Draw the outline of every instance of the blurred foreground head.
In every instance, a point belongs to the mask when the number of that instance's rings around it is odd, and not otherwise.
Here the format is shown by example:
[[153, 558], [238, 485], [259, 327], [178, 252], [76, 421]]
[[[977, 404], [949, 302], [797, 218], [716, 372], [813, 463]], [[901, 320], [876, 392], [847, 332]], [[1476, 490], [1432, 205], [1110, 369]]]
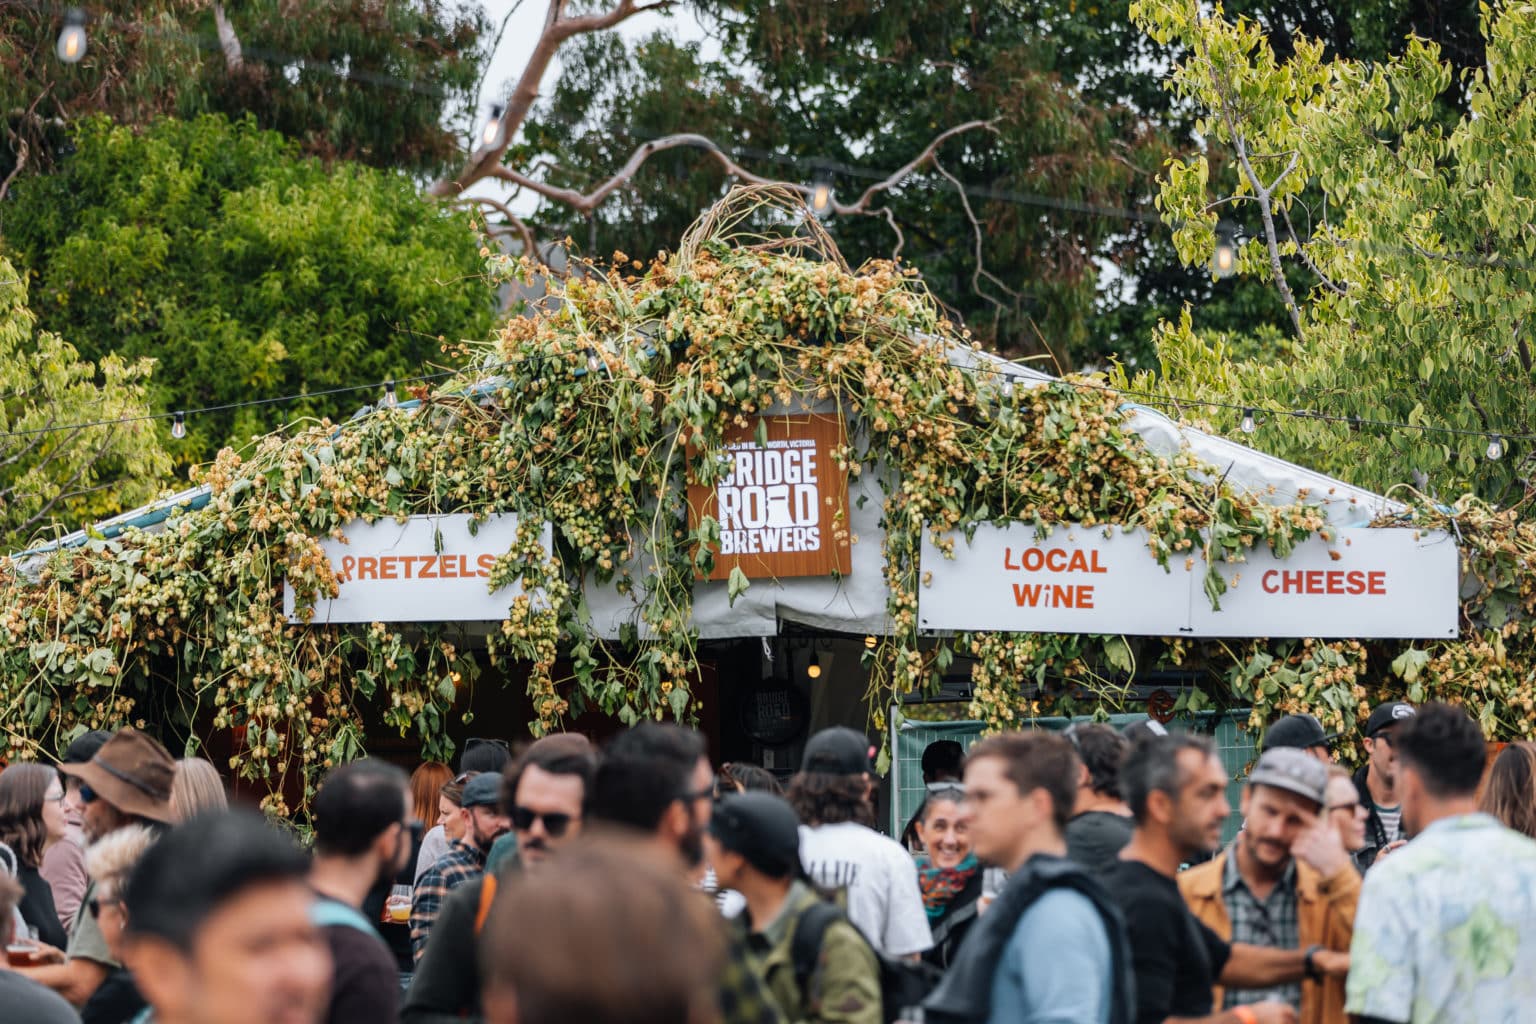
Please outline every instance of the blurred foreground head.
[[557, 853], [546, 871], [512, 877], [498, 894], [479, 942], [487, 1024], [712, 1024], [717, 1018], [715, 986], [723, 953], [723, 937], [712, 903], [691, 889], [658, 847], [635, 838], [586, 837]]
[[327, 1006], [331, 961], [327, 946], [309, 917], [314, 897], [307, 883], [308, 858], [290, 838], [250, 811], [206, 811], [168, 831], [145, 852], [129, 878], [124, 896], [127, 924], [123, 939], [123, 958], [153, 1011], [156, 1024], [315, 1024]]

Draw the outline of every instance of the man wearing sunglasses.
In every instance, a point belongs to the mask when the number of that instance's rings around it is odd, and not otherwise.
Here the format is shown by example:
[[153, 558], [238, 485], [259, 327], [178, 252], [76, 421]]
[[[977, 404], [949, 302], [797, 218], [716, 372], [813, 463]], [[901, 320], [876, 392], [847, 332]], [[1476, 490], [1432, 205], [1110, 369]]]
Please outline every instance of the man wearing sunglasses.
[[1367, 811], [1366, 830], [1366, 845], [1355, 854], [1357, 867], [1363, 872], [1376, 862], [1378, 856], [1402, 845], [1406, 838], [1402, 825], [1401, 801], [1396, 786], [1397, 762], [1392, 740], [1399, 727], [1415, 716], [1416, 708], [1407, 702], [1393, 701], [1376, 706], [1366, 721], [1364, 745], [1369, 758], [1367, 764], [1356, 772], [1354, 779], [1360, 801]]
[[332, 770], [322, 782], [313, 802], [314, 858], [309, 881], [319, 896], [312, 917], [329, 946], [333, 965], [330, 1001], [325, 1020], [330, 1024], [358, 1021], [394, 1022], [398, 1011], [399, 975], [395, 959], [370, 920], [360, 912], [367, 895], [377, 884], [389, 884], [408, 862], [413, 846], [413, 830], [420, 828], [412, 816], [408, 777], [396, 766], [373, 759], [360, 759]]
[[476, 935], [499, 882], [518, 871], [558, 870], [558, 865], [545, 865], [551, 855], [581, 834], [584, 804], [597, 764], [596, 752], [584, 736], [577, 734], [555, 734], [536, 741], [509, 766], [502, 788], [503, 810], [511, 821], [518, 851], [485, 876], [458, 887], [444, 901], [405, 998], [401, 1020], [407, 1024], [432, 1024], [480, 1017], [481, 981], [476, 953]]
[[[144, 824], [156, 829], [172, 824], [171, 788], [176, 768], [174, 759], [157, 740], [133, 728], [123, 728], [102, 744], [86, 763], [61, 763], [60, 770], [67, 780], [77, 781], [69, 790], [80, 803], [83, 830], [87, 839], [93, 843], [129, 825]], [[88, 889], [70, 930], [65, 962], [19, 969], [77, 1006], [82, 1006], [120, 964], [112, 954], [96, 918], [88, 912], [88, 901], [95, 895], [94, 886]]]

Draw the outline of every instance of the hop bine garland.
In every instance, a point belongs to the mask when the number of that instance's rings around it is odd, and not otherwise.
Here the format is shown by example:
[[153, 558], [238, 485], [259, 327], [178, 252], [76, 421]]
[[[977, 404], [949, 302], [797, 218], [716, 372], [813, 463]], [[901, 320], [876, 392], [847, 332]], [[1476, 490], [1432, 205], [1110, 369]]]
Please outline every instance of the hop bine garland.
[[[1192, 559], [1202, 544], [1227, 561], [1260, 544], [1282, 554], [1328, 527], [1319, 507], [1269, 504], [1226, 487], [1190, 453], [1159, 457], [1126, 429], [1112, 394], [1088, 381], [1019, 388], [950, 363], [952, 350], [968, 343], [910, 271], [882, 261], [851, 270], [795, 196], [770, 189], [741, 189], [708, 213], [674, 255], [643, 264], [624, 255], [563, 283], [548, 311], [512, 321], [489, 343], [463, 345], [464, 373], [428, 394], [416, 410], [384, 409], [340, 429], [325, 421], [263, 440], [244, 456], [226, 449], [202, 475], [213, 494], [207, 507], [174, 516], [162, 532], [88, 541], [28, 569], [0, 562], [0, 725], [11, 758], [53, 749], [83, 729], [154, 719], [198, 744], [217, 730], [244, 734], [230, 767], [269, 786], [269, 808], [287, 814], [281, 793], [296, 772], [306, 795], [323, 770], [363, 752], [365, 707], [432, 758], [450, 755], [445, 726], [484, 666], [516, 666], [526, 677], [538, 734], [591, 707], [623, 720], [694, 716], [699, 639], [691, 616], [694, 579], [710, 570], [718, 522], [687, 523], [686, 482], [719, 478], [727, 429], [752, 426], [772, 409], [808, 402], [835, 406], [850, 424], [849, 441], [834, 457], [851, 474], [875, 473], [883, 486], [888, 632], [867, 658], [873, 708], [933, 686], [959, 655], [971, 661], [975, 715], [999, 729], [1037, 715], [1115, 706], [1140, 667], [1193, 669], [1201, 681], [1178, 699], [1182, 711], [1224, 703], [1252, 706], [1255, 725], [1282, 711], [1311, 710], [1331, 729], [1348, 730], [1371, 701], [1388, 694], [1465, 700], [1494, 737], [1531, 735], [1535, 532], [1512, 511], [1496, 512], [1468, 500], [1447, 511], [1418, 500], [1397, 525], [1460, 530], [1467, 574], [1463, 640], [1426, 646], [1308, 641], [1223, 643], [1076, 635], [972, 633], [935, 641], [917, 636], [918, 556], [924, 528], [943, 547], [981, 522], [1142, 526], [1160, 564]], [[340, 628], [288, 623], [281, 608], [285, 578], [302, 610], [339, 587], [316, 538], [339, 535], [348, 521], [452, 512], [520, 514], [519, 541], [497, 561], [489, 586], [519, 581], [528, 595], [516, 598], [479, 659], [454, 626]], [[612, 642], [594, 635], [585, 597], [590, 585], [636, 596], [643, 626]], [[541, 546], [538, 524], [555, 524], [553, 558]], [[486, 253], [495, 272], [521, 272], [510, 260]]]

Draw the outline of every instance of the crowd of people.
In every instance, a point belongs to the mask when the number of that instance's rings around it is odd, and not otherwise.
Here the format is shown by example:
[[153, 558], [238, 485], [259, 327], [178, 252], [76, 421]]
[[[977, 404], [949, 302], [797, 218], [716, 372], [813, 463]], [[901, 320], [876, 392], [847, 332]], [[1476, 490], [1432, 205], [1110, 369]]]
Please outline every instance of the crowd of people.
[[457, 766], [422, 764], [413, 774], [374, 758], [334, 767], [312, 797], [306, 834], [228, 803], [217, 771], [206, 760], [178, 760], [138, 729], [80, 735], [53, 764], [14, 763], [0, 772], [0, 930], [8, 955], [0, 976], [0, 1024], [284, 1024], [485, 1021], [491, 1024], [687, 1024], [1023, 1022], [1027, 1024], [1308, 1024], [1536, 1021], [1536, 745], [1512, 743], [1490, 765], [1480, 727], [1459, 707], [1391, 702], [1373, 710], [1363, 729], [1368, 762], [1354, 775], [1333, 763], [1331, 738], [1311, 715], [1274, 722], [1241, 790], [1235, 839], [1227, 843], [1230, 773], [1207, 738], [1146, 725], [1123, 733], [1101, 724], [934, 744], [923, 756], [925, 799], [898, 842], [876, 828], [877, 783], [866, 736], [840, 727], [815, 734], [788, 784], [755, 765], [712, 765], [701, 734], [673, 724], [641, 723], [598, 749], [580, 734], [548, 735], [515, 752], [499, 740], [470, 740]]

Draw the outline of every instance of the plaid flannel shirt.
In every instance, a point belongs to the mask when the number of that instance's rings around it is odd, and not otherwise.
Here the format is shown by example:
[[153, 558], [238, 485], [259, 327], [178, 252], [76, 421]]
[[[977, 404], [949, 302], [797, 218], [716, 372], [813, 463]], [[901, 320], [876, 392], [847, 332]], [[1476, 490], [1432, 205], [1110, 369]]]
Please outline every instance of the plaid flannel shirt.
[[[1299, 943], [1299, 928], [1295, 862], [1291, 862], [1282, 878], [1274, 887], [1265, 901], [1260, 902], [1243, 880], [1237, 866], [1236, 843], [1227, 850], [1223, 879], [1223, 894], [1232, 926], [1231, 941], [1269, 948], [1296, 949]], [[1230, 989], [1226, 991], [1225, 1006], [1229, 1008], [1274, 999], [1299, 1008], [1301, 997], [1301, 985], [1299, 981], [1262, 989]]]
[[752, 965], [744, 941], [728, 929], [726, 956], [721, 968], [718, 993], [721, 1024], [784, 1024], [785, 1018], [761, 977]]
[[410, 934], [413, 958], [417, 964], [421, 961], [432, 926], [443, 903], [451, 891], [482, 876], [485, 868], [486, 854], [473, 844], [460, 839], [452, 842], [449, 852], [415, 882], [410, 919]]

